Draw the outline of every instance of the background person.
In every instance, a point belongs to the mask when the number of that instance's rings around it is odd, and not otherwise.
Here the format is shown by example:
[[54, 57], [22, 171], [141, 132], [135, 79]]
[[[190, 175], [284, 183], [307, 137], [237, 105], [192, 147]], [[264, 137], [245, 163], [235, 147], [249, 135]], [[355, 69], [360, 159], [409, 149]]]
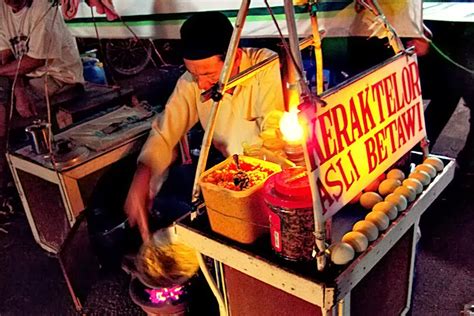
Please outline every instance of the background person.
[[[154, 205], [152, 215], [161, 217], [162, 225], [169, 224], [181, 214], [190, 210], [179, 198], [184, 198], [186, 202], [190, 202], [194, 172], [188, 172], [181, 168], [171, 168], [168, 175], [168, 169], [176, 157], [175, 148], [179, 141], [196, 123], [200, 122], [202, 126], [206, 126], [213, 100], [202, 102], [200, 98], [202, 92], [212, 87], [219, 79], [233, 30], [231, 23], [223, 14], [216, 12], [201, 12], [190, 17], [182, 26], [180, 32], [184, 61], [187, 71], [180, 77], [163, 113], [154, 121], [150, 135], [139, 156], [137, 169], [131, 184], [125, 204], [125, 210], [128, 215], [131, 226], [138, 225], [143, 240], [147, 240], [151, 234], [148, 221], [150, 208]], [[242, 142], [253, 143], [258, 140], [260, 134], [266, 127], [266, 119], [272, 111], [284, 109], [279, 66], [276, 64], [225, 93], [220, 106], [213, 139], [214, 145], [224, 157], [236, 153], [242, 153]], [[236, 74], [275, 54], [268, 49], [239, 48], [236, 54], [231, 76]], [[153, 199], [158, 192], [160, 193], [153, 204]], [[165, 186], [161, 187], [168, 176], [168, 180]], [[174, 196], [178, 190], [178, 200]]]
[[[10, 104], [9, 97], [14, 98], [14, 116], [11, 124], [27, 125], [44, 112], [45, 109], [37, 106], [45, 103], [45, 76], [49, 96], [56, 94], [83, 83], [83, 68], [75, 40], [69, 31], [60, 12], [47, 0], [0, 0], [0, 162], [0, 196], [10, 178], [5, 157], [7, 126]], [[14, 94], [10, 97], [11, 85], [13, 80], [18, 73]], [[30, 120], [19, 120], [16, 114]]]

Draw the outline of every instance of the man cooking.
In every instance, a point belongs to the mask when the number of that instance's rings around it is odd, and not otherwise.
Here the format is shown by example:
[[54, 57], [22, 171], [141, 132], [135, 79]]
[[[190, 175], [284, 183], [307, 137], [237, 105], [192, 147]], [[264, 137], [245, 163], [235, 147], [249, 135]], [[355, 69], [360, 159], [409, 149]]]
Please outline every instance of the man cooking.
[[[0, 198], [9, 178], [5, 158], [5, 153], [7, 130], [7, 124], [10, 107], [9, 94], [13, 80], [15, 84], [15, 89], [12, 97], [14, 101], [13, 118], [12, 122], [16, 125], [29, 125], [38, 114], [45, 116], [46, 110], [37, 106], [45, 103], [46, 90], [49, 96], [59, 93], [82, 84], [84, 80], [81, 61], [75, 40], [69, 31], [60, 12], [47, 0], [0, 0], [0, 162]], [[16, 113], [24, 119], [17, 118]]]
[[[162, 186], [168, 175], [168, 169], [176, 156], [174, 150], [179, 141], [196, 123], [200, 122], [202, 126], [206, 126], [213, 100], [202, 102], [200, 98], [202, 92], [211, 88], [218, 80], [223, 66], [233, 29], [232, 25], [225, 15], [217, 12], [200, 12], [190, 17], [182, 26], [180, 31], [184, 62], [187, 70], [179, 79], [162, 115], [154, 121], [149, 137], [142, 150], [138, 160], [138, 165], [124, 206], [132, 226], [138, 225], [143, 241], [151, 237], [148, 219], [153, 200], [159, 191], [164, 191], [167, 186], [180, 186], [179, 172], [176, 176], [171, 172], [162, 190]], [[266, 120], [274, 110], [284, 110], [279, 64], [275, 64], [225, 93], [220, 105], [213, 140], [214, 147], [225, 156], [242, 152], [242, 142], [255, 143], [259, 138], [259, 134], [267, 128]], [[267, 49], [239, 48], [236, 55], [231, 75], [232, 76], [266, 59], [276, 53]], [[158, 212], [174, 212], [179, 202], [166, 209], [166, 205], [154, 202]], [[171, 216], [176, 219], [180, 212]]]

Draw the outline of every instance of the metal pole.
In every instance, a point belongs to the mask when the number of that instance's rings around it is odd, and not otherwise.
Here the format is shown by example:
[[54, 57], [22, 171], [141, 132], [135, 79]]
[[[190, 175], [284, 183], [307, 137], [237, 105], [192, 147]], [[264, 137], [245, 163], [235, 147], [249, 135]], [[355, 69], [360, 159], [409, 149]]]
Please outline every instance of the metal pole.
[[241, 34], [250, 4], [250, 0], [243, 0], [237, 17], [234, 29], [227, 52], [223, 68], [220, 75], [217, 92], [220, 96], [219, 100], [213, 102], [210, 112], [205, 132], [203, 138], [200, 156], [199, 157], [193, 185], [192, 198], [192, 202], [196, 202], [200, 196], [200, 188], [198, 184], [199, 178], [205, 169], [210, 148], [215, 128], [215, 123], [217, 116], [219, 107], [222, 97], [226, 90], [229, 79], [233, 68], [235, 56], [237, 51]]
[[[304, 148], [305, 161], [309, 179], [312, 196], [315, 231], [314, 233], [315, 237], [315, 243], [318, 251], [316, 257], [318, 270], [323, 271], [326, 265], [326, 258], [325, 254], [326, 244], [326, 237], [325, 222], [322, 213], [322, 207], [316, 182], [317, 178], [315, 174], [311, 172], [308, 155], [305, 140], [302, 144]], [[296, 25], [292, 0], [284, 0], [284, 6], [287, 23], [289, 41], [291, 54], [293, 54], [293, 60], [298, 64], [294, 66], [299, 68], [301, 71], [303, 68], [301, 54], [300, 49], [299, 51], [298, 37], [296, 30]], [[300, 74], [297, 73], [295, 77], [301, 79], [296, 81], [303, 85], [305, 81], [300, 78]], [[289, 86], [290, 91], [295, 87]], [[300, 90], [304, 90], [302, 86]]]

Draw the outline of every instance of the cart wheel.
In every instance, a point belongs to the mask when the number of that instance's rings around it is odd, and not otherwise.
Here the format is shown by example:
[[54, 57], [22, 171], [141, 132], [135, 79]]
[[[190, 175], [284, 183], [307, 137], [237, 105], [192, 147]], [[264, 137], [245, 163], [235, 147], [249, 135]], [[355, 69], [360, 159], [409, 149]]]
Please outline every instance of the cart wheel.
[[145, 69], [149, 62], [151, 61], [152, 49], [150, 41], [146, 40], [137, 40], [132, 38], [130, 39], [125, 39], [109, 40], [106, 42], [105, 51], [106, 59], [108, 63], [108, 67], [118, 74], [129, 76], [134, 75]]

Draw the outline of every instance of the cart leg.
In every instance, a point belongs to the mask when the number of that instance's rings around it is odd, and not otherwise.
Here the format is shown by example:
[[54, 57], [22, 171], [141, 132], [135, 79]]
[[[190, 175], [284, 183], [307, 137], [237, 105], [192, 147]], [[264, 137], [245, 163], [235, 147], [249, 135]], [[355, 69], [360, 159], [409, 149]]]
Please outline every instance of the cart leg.
[[344, 298], [337, 303], [337, 315], [340, 316], [346, 316], [350, 315], [351, 296], [351, 292], [349, 292]]
[[324, 316], [349, 316], [350, 314], [351, 296], [351, 292], [349, 292], [344, 298], [340, 300], [329, 310], [322, 309], [323, 313]]
[[405, 309], [401, 312], [402, 316], [406, 315], [410, 309], [411, 305], [412, 291], [413, 287], [414, 273], [416, 254], [416, 248], [418, 241], [419, 237], [418, 234], [420, 217], [415, 222], [414, 224], [412, 241], [412, 245], [410, 263], [410, 268], [408, 277], [408, 281], [407, 300]]

